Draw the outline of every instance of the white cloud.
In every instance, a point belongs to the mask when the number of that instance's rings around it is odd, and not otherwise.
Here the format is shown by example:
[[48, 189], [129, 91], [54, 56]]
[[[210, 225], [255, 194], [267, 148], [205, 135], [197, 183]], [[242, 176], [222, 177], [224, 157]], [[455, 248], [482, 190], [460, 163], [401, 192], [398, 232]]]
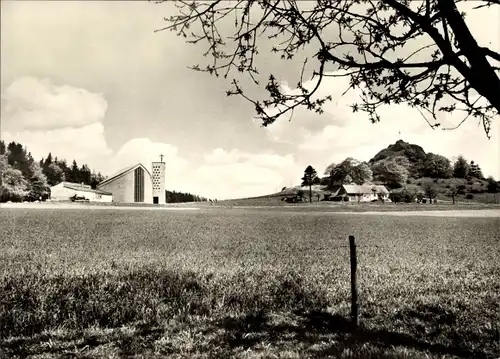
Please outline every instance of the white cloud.
[[210, 165], [216, 165], [233, 164], [241, 162], [250, 162], [256, 165], [277, 169], [278, 168], [286, 168], [294, 165], [294, 157], [290, 154], [283, 156], [273, 153], [258, 153], [258, 154], [246, 152], [235, 149], [228, 152], [221, 148], [217, 148], [205, 156], [206, 163]]
[[20, 143], [27, 147], [34, 157], [34, 158], [39, 159], [46, 156], [50, 152], [54, 155], [69, 161], [75, 159], [78, 163], [87, 162], [92, 158], [108, 156], [112, 152], [107, 146], [104, 135], [104, 126], [100, 123], [95, 123], [83, 127], [77, 128], [70, 127], [51, 130], [46, 130], [10, 132], [6, 132], [2, 133], [2, 139], [7, 143], [13, 141]]
[[177, 148], [171, 144], [154, 142], [147, 138], [134, 138], [125, 143], [117, 152], [114, 156], [110, 164], [110, 168], [109, 175], [123, 168], [137, 163], [141, 163], [151, 170], [153, 161], [160, 161], [160, 155], [163, 155], [163, 160], [166, 164], [166, 188], [175, 189], [182, 184], [185, 178], [185, 173], [188, 168], [188, 161], [179, 156]]
[[[345, 121], [347, 117], [342, 115], [347, 112], [353, 113], [349, 106], [355, 101], [355, 94], [349, 91], [346, 95], [340, 96], [349, 86], [347, 78], [340, 78], [336, 79], [325, 79], [322, 85], [315, 94], [314, 98], [321, 98], [329, 95], [334, 99], [324, 104], [324, 115], [319, 115], [300, 107], [295, 109], [292, 117], [288, 121], [285, 117], [280, 118], [274, 123], [264, 128], [264, 130], [270, 139], [277, 142], [292, 144], [296, 144], [302, 142], [304, 138], [310, 136], [314, 133], [321, 130], [326, 126], [332, 124], [332, 117], [338, 121]], [[284, 81], [281, 85], [282, 92], [286, 94], [297, 94], [301, 91], [289, 87]], [[307, 89], [312, 90], [318, 80], [314, 79], [304, 84]], [[325, 82], [332, 83], [335, 81], [336, 86], [325, 86]], [[349, 99], [346, 106], [339, 106], [339, 98], [343, 105]], [[273, 110], [268, 113], [272, 114]], [[342, 110], [342, 113], [337, 112]]]
[[248, 163], [231, 164], [210, 166], [205, 165], [196, 170], [194, 176], [195, 181], [200, 193], [206, 193], [209, 197], [221, 199], [257, 196], [273, 193], [277, 185], [282, 183], [284, 179], [278, 171]]
[[71, 127], [82, 127], [95, 123], [102, 122], [107, 109], [107, 102], [101, 94], [92, 93], [84, 89], [65, 85], [55, 85], [48, 79], [40, 79], [32, 77], [23, 77], [14, 81], [2, 94], [2, 118], [4, 122], [4, 126], [13, 127], [17, 129], [28, 130], [57, 129]]
[[205, 156], [205, 164], [195, 170], [192, 179], [192, 185], [195, 190], [212, 198], [224, 199], [257, 196], [273, 193], [288, 184], [288, 179], [296, 177], [300, 170], [292, 154], [282, 156], [275, 153], [264, 152], [260, 153], [253, 153], [241, 151], [235, 149], [227, 151], [219, 147]]
[[86, 163], [90, 165], [94, 164], [96, 170], [101, 171], [105, 169], [101, 160], [110, 155], [111, 151], [106, 143], [104, 126], [102, 122], [105, 116], [108, 104], [102, 95], [93, 93], [81, 88], [77, 88], [66, 85], [55, 85], [48, 79], [40, 79], [32, 77], [25, 77], [15, 80], [2, 94], [2, 129], [1, 138], [6, 142], [14, 141], [23, 144], [32, 154], [34, 158], [40, 159], [50, 153], [71, 162], [74, 158], [79, 164]]

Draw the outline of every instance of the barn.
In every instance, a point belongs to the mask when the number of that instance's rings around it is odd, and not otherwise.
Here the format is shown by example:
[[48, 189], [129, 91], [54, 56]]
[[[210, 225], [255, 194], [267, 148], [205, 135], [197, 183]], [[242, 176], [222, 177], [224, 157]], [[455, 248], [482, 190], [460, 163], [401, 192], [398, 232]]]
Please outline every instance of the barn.
[[74, 196], [83, 197], [89, 201], [98, 202], [112, 202], [113, 197], [112, 193], [97, 189], [98, 190], [93, 189], [88, 185], [77, 183], [68, 182], [64, 181], [50, 188], [51, 192], [51, 200], [56, 201], [65, 201], [69, 200]]
[[153, 183], [151, 174], [145, 166], [140, 163], [123, 169], [97, 185], [98, 190], [113, 193], [113, 202], [128, 203], [153, 203]]
[[340, 190], [339, 195], [346, 195], [349, 201], [364, 202], [369, 202], [375, 200], [387, 200], [389, 196], [389, 192], [385, 186], [377, 185], [343, 185]]

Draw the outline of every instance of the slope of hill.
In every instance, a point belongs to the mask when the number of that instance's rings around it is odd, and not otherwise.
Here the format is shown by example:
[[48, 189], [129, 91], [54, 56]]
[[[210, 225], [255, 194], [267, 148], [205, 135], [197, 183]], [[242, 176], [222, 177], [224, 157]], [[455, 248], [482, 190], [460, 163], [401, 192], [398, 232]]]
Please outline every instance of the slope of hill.
[[407, 158], [410, 164], [409, 171], [411, 177], [415, 177], [417, 178], [423, 175], [422, 171], [427, 155], [423, 148], [417, 145], [408, 143], [402, 140], [398, 140], [395, 144], [390, 145], [386, 148], [377, 153], [373, 158], [368, 161], [369, 165], [372, 165], [377, 162], [383, 160], [389, 160], [398, 157], [403, 157]]
[[371, 164], [383, 159], [392, 158], [400, 156], [404, 156], [408, 159], [411, 164], [416, 163], [424, 161], [426, 157], [426, 153], [423, 148], [417, 145], [408, 143], [402, 140], [398, 140], [395, 144], [390, 145], [386, 148], [377, 153], [368, 163]]

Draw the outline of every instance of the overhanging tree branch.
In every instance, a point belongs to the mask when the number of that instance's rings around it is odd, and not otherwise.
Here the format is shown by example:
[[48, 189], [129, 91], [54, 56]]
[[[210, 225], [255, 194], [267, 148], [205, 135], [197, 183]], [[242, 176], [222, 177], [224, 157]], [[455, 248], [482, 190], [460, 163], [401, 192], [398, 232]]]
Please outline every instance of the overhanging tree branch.
[[[254, 60], [263, 39], [274, 44], [271, 51], [285, 61], [301, 55], [301, 50], [307, 47], [312, 48], [317, 62], [312, 81], [305, 81], [302, 76], [294, 91], [285, 90], [275, 76], [270, 75], [264, 87], [269, 97], [260, 101], [246, 96], [238, 81], [232, 79], [233, 89], [226, 94], [242, 96], [253, 104], [263, 126], [268, 126], [285, 114], [300, 106], [319, 113], [330, 96], [319, 97], [317, 93], [325, 77], [349, 77], [349, 89], [358, 89], [362, 95], [361, 103], [352, 104], [353, 111], [365, 111], [372, 122], [380, 121], [377, 108], [389, 104], [407, 104], [431, 115], [435, 123], [428, 122], [432, 127], [439, 126], [438, 112], [466, 111], [466, 117], [479, 118], [488, 136], [492, 120], [500, 113], [500, 93], [499, 66], [492, 66], [487, 59], [500, 62], [500, 54], [487, 47], [479, 47], [455, 5], [461, 1], [447, 0], [427, 0], [410, 8], [408, 0], [322, 0], [303, 2], [292, 0], [254, 0], [231, 2], [189, 2], [176, 1], [178, 13], [165, 20], [170, 24], [161, 30], [170, 29], [198, 46], [208, 44], [205, 54], [213, 59], [206, 67], [195, 64], [194, 69], [216, 75], [223, 69], [226, 77], [234, 70], [251, 77], [255, 85], [260, 85], [259, 72]], [[499, 6], [499, 0], [487, 0], [486, 6]], [[335, 73], [324, 73], [328, 65], [339, 70]], [[233, 15], [235, 20], [233, 25], [228, 21]], [[478, 97], [486, 101], [477, 101]]]

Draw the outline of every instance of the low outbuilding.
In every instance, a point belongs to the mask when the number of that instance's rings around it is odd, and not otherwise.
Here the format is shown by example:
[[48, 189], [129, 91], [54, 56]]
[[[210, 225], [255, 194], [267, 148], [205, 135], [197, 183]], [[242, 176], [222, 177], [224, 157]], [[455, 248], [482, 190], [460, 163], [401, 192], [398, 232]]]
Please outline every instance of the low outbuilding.
[[64, 181], [56, 185], [51, 187], [51, 200], [56, 201], [66, 201], [71, 200], [71, 198], [75, 196], [79, 198], [84, 198], [89, 201], [96, 202], [112, 202], [113, 198], [112, 193], [97, 189], [93, 189], [88, 185]]

